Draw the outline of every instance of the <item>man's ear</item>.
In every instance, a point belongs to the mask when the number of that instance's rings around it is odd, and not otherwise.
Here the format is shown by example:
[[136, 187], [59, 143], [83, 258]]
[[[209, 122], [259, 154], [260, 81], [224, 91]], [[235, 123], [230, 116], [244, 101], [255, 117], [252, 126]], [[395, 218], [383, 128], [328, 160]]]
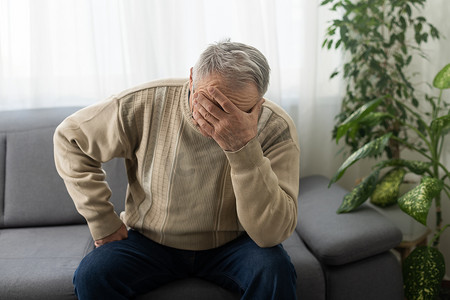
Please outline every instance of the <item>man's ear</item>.
[[193, 74], [193, 67], [191, 67], [190, 70], [189, 83], [191, 91], [192, 90], [193, 80], [193, 76], [192, 78]]

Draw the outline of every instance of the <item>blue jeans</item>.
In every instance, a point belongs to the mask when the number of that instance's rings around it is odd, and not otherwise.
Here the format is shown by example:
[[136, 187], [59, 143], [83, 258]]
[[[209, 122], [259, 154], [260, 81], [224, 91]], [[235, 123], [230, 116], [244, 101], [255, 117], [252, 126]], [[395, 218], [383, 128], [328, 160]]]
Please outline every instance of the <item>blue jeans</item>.
[[292, 300], [296, 299], [296, 273], [288, 255], [281, 245], [269, 248], [260, 248], [246, 234], [220, 247], [214, 249], [201, 251], [193, 251], [176, 249], [161, 245], [145, 237], [136, 231], [130, 230], [128, 239], [109, 243], [93, 250], [82, 260], [74, 275], [75, 292], [80, 300], [95, 299], [131, 299], [138, 295], [148, 292], [172, 281], [188, 277], [196, 277], [211, 281], [229, 290], [239, 291], [244, 299], [275, 299]]

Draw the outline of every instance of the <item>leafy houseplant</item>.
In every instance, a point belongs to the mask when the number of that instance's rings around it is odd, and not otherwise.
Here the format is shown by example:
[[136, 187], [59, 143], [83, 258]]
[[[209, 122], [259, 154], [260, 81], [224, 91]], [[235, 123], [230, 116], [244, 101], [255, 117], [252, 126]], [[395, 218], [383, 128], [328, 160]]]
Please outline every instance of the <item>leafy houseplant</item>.
[[[406, 213], [421, 223], [427, 226], [427, 218], [433, 200], [436, 208], [436, 233], [428, 246], [416, 248], [406, 259], [403, 264], [403, 272], [405, 288], [405, 296], [409, 299], [433, 299], [438, 295], [441, 282], [445, 273], [445, 262], [442, 253], [437, 249], [440, 236], [450, 225], [442, 226], [441, 197], [442, 191], [450, 199], [450, 172], [442, 162], [442, 155], [444, 147], [444, 140], [450, 131], [450, 104], [443, 99], [443, 89], [450, 89], [450, 63], [436, 75], [432, 85], [440, 90], [439, 97], [425, 96], [425, 102], [430, 106], [428, 110], [414, 108], [410, 105], [394, 99], [396, 105], [415, 117], [404, 120], [399, 116], [388, 112], [384, 114], [384, 118], [397, 123], [410, 130], [410, 139], [400, 137], [391, 132], [386, 134], [367, 143], [352, 153], [341, 166], [331, 180], [330, 185], [340, 179], [347, 169], [356, 162], [367, 157], [379, 157], [393, 140], [423, 157], [422, 161], [416, 161], [392, 158], [378, 162], [374, 165], [370, 174], [348, 194], [344, 198], [338, 213], [350, 212], [366, 201], [369, 197], [376, 198], [381, 204], [386, 206], [398, 203], [399, 207]], [[382, 104], [385, 97], [372, 101], [362, 106], [346, 119], [338, 128], [337, 139], [341, 138], [344, 134], [357, 128], [368, 118], [373, 118], [377, 107]], [[422, 182], [399, 198], [399, 187], [403, 180], [404, 176], [408, 171], [422, 176]], [[390, 170], [383, 176], [379, 176], [382, 169]]]
[[[327, 31], [322, 47], [342, 49], [347, 56], [342, 70], [333, 72], [331, 78], [341, 73], [347, 83], [340, 114], [336, 116], [337, 122], [333, 132], [333, 137], [340, 136], [345, 137], [345, 143], [354, 151], [367, 142], [372, 141], [388, 133], [408, 139], [408, 132], [402, 124], [410, 117], [414, 117], [398, 103], [410, 103], [415, 109], [419, 106], [414, 85], [412, 81], [414, 75], [409, 71], [408, 67], [415, 58], [419, 56], [425, 57], [425, 53], [421, 49], [421, 45], [427, 42], [429, 38], [440, 39], [439, 31], [422, 16], [416, 16], [427, 0], [324, 0], [320, 5], [331, 5], [331, 11], [340, 11], [344, 14], [338, 19], [333, 20]], [[352, 127], [351, 131], [340, 126], [356, 109], [369, 102], [380, 97], [384, 97], [382, 102], [378, 104], [376, 112], [358, 123], [358, 127]], [[399, 159], [403, 145], [394, 139], [389, 139], [389, 143], [384, 150], [387, 157]], [[385, 114], [397, 115], [398, 119], [386, 118]], [[344, 135], [340, 134], [339, 130], [344, 131]]]
[[[436, 234], [430, 246], [416, 249], [404, 262], [405, 295], [410, 299], [428, 299], [436, 294], [444, 273], [445, 266], [443, 256], [437, 249], [440, 235], [450, 225], [442, 226], [442, 215], [440, 207], [441, 190], [449, 196], [450, 189], [448, 183], [450, 175], [446, 167], [440, 162], [445, 136], [449, 130], [448, 103], [442, 100], [442, 89], [449, 88], [449, 66], [445, 67], [436, 77], [433, 85], [441, 91], [439, 97], [424, 96], [424, 103], [419, 102], [413, 80], [414, 74], [409, 71], [410, 64], [417, 57], [426, 57], [420, 46], [431, 38], [440, 39], [439, 31], [419, 13], [427, 0], [323, 0], [321, 5], [331, 5], [332, 11], [342, 11], [342, 16], [338, 19], [333, 20], [327, 31], [323, 46], [327, 48], [343, 49], [346, 56], [342, 69], [333, 73], [331, 78], [341, 73], [347, 84], [341, 108], [333, 134], [337, 142], [342, 138], [350, 148], [352, 153], [339, 169], [329, 184], [336, 182], [352, 164], [366, 157], [380, 157], [384, 154], [388, 159], [377, 163], [370, 174], [345, 197], [338, 212], [342, 213], [352, 211], [369, 198], [378, 205], [387, 206], [398, 203], [402, 210], [424, 224], [433, 200], [436, 206]], [[421, 183], [399, 199], [398, 188], [408, 172], [422, 176]], [[402, 149], [410, 149], [423, 157], [424, 161], [409, 161], [401, 158]], [[429, 112], [423, 113], [422, 105], [429, 105]], [[380, 175], [382, 171], [389, 171], [384, 175]], [[427, 279], [421, 284], [422, 278]]]

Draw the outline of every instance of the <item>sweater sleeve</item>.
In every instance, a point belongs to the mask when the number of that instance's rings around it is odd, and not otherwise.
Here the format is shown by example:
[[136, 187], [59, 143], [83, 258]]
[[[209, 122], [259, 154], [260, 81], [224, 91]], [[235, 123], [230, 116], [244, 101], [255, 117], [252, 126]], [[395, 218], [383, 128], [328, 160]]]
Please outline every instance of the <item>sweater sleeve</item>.
[[55, 164], [58, 172], [63, 179], [69, 193], [73, 200], [78, 211], [87, 221], [94, 240], [102, 239], [118, 230], [123, 223], [114, 211], [113, 205], [109, 202], [111, 191], [105, 179], [106, 175], [102, 168], [102, 163], [110, 160], [115, 157], [126, 157], [127, 149], [123, 142], [123, 131], [120, 120], [117, 99], [87, 107], [70, 116], [61, 123], [57, 128], [54, 135], [54, 146]]
[[273, 146], [268, 152], [264, 154], [256, 137], [245, 146], [237, 152], [226, 152], [231, 168], [231, 177], [236, 199], [237, 212], [240, 223], [252, 239], [261, 247], [271, 247], [280, 243], [289, 237], [295, 229], [297, 222], [297, 199], [299, 180], [299, 161], [300, 151], [294, 140], [288, 140]]

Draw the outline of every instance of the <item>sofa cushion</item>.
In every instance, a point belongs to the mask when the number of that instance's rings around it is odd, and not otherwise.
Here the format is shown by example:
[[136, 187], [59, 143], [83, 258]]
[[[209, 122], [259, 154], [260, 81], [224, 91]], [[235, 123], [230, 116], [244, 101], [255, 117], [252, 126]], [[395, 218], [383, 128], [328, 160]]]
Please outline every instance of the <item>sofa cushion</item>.
[[[8, 112], [0, 112], [0, 176], [5, 179], [0, 181], [0, 227], [15, 227], [78, 224], [85, 223], [84, 219], [79, 215], [66, 189], [63, 181], [57, 173], [54, 162], [53, 147], [53, 135], [56, 127], [64, 117], [76, 110], [75, 108], [60, 108], [52, 110], [43, 109]], [[107, 180], [113, 192], [111, 199], [118, 213], [124, 209], [125, 195], [127, 184], [125, 169], [123, 159], [115, 159], [104, 165], [107, 175]], [[32, 118], [27, 118], [32, 111]], [[17, 126], [10, 125], [15, 122]], [[18, 123], [17, 120], [24, 120]]]
[[52, 140], [55, 127], [46, 127], [48, 128], [31, 129], [24, 131], [8, 133], [7, 140], [5, 184], [4, 227], [11, 227], [83, 223], [83, 218], [78, 214], [72, 201], [65, 188], [64, 182], [57, 173], [53, 157], [53, 144]]
[[[65, 226], [6, 229], [0, 230], [0, 279], [0, 299], [76, 299], [73, 292], [72, 277], [74, 272], [82, 258], [93, 249], [93, 243], [87, 225], [82, 225]], [[284, 247], [289, 254], [297, 272], [297, 287], [299, 299], [325, 299], [325, 279], [320, 264], [312, 255], [295, 232], [290, 238], [283, 243]], [[239, 299], [238, 296], [216, 285], [197, 279], [192, 278], [174, 282], [137, 298], [141, 300], [150, 299], [173, 299], [177, 298], [196, 299]]]
[[50, 300], [75, 299], [72, 282], [73, 273], [84, 256], [93, 249], [93, 243], [87, 225], [73, 225], [71, 226], [43, 227], [29, 228], [4, 229], [0, 230], [0, 299], [46, 299]]
[[384, 253], [353, 263], [342, 266], [326, 266], [327, 288], [326, 288], [328, 299], [339, 300], [357, 300], [361, 299], [368, 300], [395, 300], [404, 299], [402, 285], [403, 287], [401, 268], [398, 260], [392, 252], [385, 252]]
[[296, 229], [302, 238], [319, 260], [328, 265], [340, 265], [352, 262], [387, 251], [398, 245], [402, 239], [402, 235], [399, 229], [386, 218], [374, 210], [364, 205], [353, 213], [337, 214], [336, 212], [342, 201], [343, 197], [348, 191], [335, 184], [328, 188], [329, 179], [322, 176], [311, 176], [300, 180], [299, 207], [299, 219]]

